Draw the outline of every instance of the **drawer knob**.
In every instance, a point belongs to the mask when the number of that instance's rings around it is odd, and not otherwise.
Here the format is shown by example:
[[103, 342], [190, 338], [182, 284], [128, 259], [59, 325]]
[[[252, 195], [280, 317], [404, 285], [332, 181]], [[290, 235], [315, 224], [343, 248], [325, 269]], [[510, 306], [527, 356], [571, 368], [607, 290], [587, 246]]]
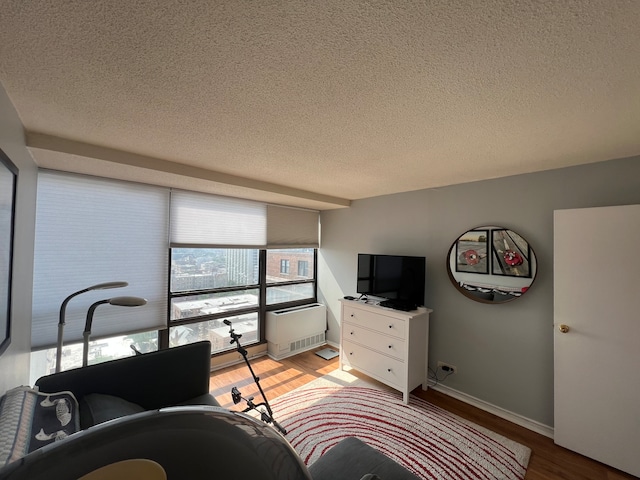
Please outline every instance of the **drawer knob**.
[[351, 330], [350, 335], [354, 335], [354, 332], [352, 331]]
[[392, 327], [393, 329], [393, 325], [390, 324], [388, 327], [391, 329]]
[[393, 370], [390, 368], [388, 368], [387, 371], [390, 372]]
[[353, 352], [350, 352], [349, 355], [353, 355]]
[[392, 347], [392, 345], [388, 345], [388, 348], [391, 349]]
[[356, 316], [354, 314], [350, 314], [350, 317], [354, 318], [352, 317]]

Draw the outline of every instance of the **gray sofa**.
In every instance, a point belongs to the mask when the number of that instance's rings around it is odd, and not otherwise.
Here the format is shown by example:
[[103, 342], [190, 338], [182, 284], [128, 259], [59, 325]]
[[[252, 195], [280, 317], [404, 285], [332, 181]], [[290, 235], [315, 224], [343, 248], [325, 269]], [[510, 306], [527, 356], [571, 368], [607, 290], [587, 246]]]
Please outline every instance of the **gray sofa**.
[[205, 405], [220, 406], [209, 392], [211, 345], [207, 340], [172, 348], [97, 364], [53, 374], [42, 377], [35, 382], [40, 391], [49, 392], [71, 391], [79, 403], [80, 426], [83, 430], [99, 423], [132, 414], [177, 405]]
[[219, 407], [207, 406], [171, 407], [129, 415], [96, 425], [58, 442], [52, 443], [32, 452], [0, 469], [0, 480], [75, 480], [97, 470], [110, 467], [121, 462], [141, 459], [157, 464], [169, 480], [210, 480], [214, 478], [248, 478], [259, 480], [417, 480], [415, 476], [393, 461], [355, 438], [347, 438], [335, 446], [308, 468], [291, 446], [274, 428], [250, 416]]
[[416, 476], [386, 456], [353, 436], [341, 441], [307, 469], [293, 449], [274, 428], [246, 415], [221, 408], [209, 391], [210, 363], [210, 342], [200, 342], [49, 375], [39, 379], [35, 384], [41, 392], [72, 392], [78, 401], [80, 431], [61, 442], [50, 442], [0, 469], [0, 480], [74, 479], [108, 464], [134, 458], [145, 458], [159, 463], [165, 470], [169, 479], [189, 478], [193, 480], [221, 477], [291, 480], [349, 480], [372, 479], [417, 480]]
[[313, 480], [341, 480], [374, 479], [379, 478], [383, 480], [419, 480], [419, 478], [399, 464], [372, 447], [355, 437], [348, 437], [337, 444], [310, 466], [309, 470]]

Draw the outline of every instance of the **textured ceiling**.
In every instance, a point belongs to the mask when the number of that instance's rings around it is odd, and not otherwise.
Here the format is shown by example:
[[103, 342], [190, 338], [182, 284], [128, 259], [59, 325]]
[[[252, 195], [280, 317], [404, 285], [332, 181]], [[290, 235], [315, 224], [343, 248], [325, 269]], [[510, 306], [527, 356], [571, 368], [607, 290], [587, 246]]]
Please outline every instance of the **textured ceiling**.
[[640, 154], [640, 0], [439, 0], [385, 1], [345, 0], [302, 1], [70, 0], [44, 1], [2, 0], [0, 20], [0, 79], [24, 125], [31, 151], [38, 165], [322, 209], [347, 206], [349, 200], [531, 172]]

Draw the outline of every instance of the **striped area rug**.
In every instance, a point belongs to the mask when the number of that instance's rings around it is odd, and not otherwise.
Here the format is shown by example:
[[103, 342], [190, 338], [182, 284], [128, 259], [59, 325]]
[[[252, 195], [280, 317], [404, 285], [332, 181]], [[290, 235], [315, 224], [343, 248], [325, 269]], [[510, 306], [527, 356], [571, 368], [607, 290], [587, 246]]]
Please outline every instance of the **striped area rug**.
[[405, 405], [400, 394], [364, 386], [353, 385], [345, 386], [325, 381], [308, 384], [270, 402], [275, 418], [287, 431], [286, 438], [309, 466], [329, 449], [345, 437], [354, 436], [382, 452], [423, 479], [523, 479], [531, 452], [529, 448], [452, 414], [417, 397], [411, 395], [409, 405]]

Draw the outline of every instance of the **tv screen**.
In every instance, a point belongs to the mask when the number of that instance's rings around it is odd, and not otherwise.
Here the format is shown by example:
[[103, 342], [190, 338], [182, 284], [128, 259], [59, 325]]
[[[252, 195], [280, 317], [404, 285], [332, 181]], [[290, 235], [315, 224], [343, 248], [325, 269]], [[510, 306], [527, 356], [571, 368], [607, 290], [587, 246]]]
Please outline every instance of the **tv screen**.
[[357, 287], [357, 293], [379, 297], [391, 300], [397, 300], [409, 304], [420, 306], [424, 305], [424, 298], [426, 261], [425, 257], [386, 255], [358, 254]]

